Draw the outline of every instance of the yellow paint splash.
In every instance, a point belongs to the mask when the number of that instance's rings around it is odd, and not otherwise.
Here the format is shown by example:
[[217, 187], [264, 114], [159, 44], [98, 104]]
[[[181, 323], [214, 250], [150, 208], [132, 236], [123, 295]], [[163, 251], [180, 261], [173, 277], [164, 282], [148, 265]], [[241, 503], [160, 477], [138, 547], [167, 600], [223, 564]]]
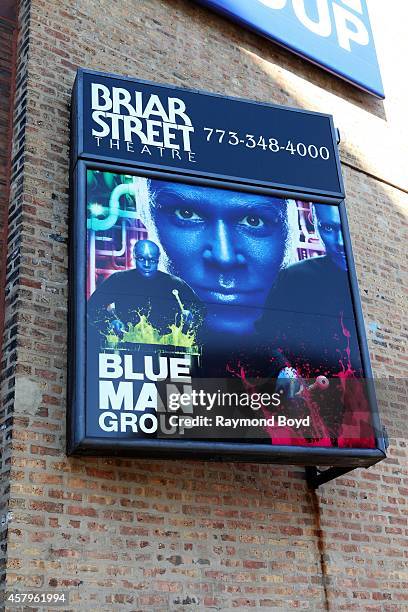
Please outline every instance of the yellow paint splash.
[[193, 349], [197, 349], [196, 332], [191, 328], [187, 332], [183, 331], [184, 324], [184, 320], [183, 316], [179, 316], [180, 322], [176, 322], [169, 326], [170, 332], [166, 334], [161, 334], [149, 321], [147, 316], [143, 314], [139, 315], [140, 319], [136, 324], [128, 323], [127, 328], [122, 338], [121, 338], [111, 330], [106, 336], [106, 340], [109, 347], [114, 348], [119, 348], [124, 343], [163, 345], [169, 345]]

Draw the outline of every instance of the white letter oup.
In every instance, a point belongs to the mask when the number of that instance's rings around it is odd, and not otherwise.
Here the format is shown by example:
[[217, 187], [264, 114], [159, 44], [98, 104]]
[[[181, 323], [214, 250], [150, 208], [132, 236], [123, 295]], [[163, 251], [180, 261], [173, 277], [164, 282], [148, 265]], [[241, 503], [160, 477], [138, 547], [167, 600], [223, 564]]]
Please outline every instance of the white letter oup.
[[[339, 45], [344, 49], [351, 52], [350, 40], [364, 46], [369, 44], [369, 34], [363, 21], [352, 13], [335, 2], [334, 1], [333, 8]], [[352, 24], [352, 29], [348, 29], [347, 24], [348, 23]]]
[[306, 13], [305, 0], [292, 0], [294, 12], [302, 24], [313, 33], [323, 37], [327, 37], [331, 36], [332, 28], [328, 4], [328, 0], [316, 0], [318, 8], [319, 20], [318, 22], [311, 20]]

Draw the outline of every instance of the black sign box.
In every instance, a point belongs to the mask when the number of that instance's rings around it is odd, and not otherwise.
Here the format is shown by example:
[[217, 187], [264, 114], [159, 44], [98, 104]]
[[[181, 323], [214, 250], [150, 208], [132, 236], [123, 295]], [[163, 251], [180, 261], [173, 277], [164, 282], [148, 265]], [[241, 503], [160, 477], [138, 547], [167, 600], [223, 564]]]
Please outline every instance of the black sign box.
[[[110, 455], [305, 464], [309, 483], [314, 487], [357, 466], [369, 466], [385, 458], [386, 444], [377, 408], [344, 201], [344, 190], [332, 116], [162, 85], [80, 69], [77, 75], [72, 98], [71, 141], [70, 276], [67, 438], [68, 454]], [[303, 439], [286, 434], [276, 435], [274, 418], [287, 417], [267, 409], [268, 429], [227, 434], [204, 430], [205, 436], [179, 438], [167, 434], [167, 420], [162, 435], [136, 435], [133, 422], [138, 415], [149, 423], [156, 409], [147, 398], [142, 416], [129, 398], [141, 400], [140, 381], [157, 360], [183, 370], [183, 361], [191, 360], [191, 380], [197, 382], [199, 390], [234, 395], [236, 386], [248, 389], [247, 371], [260, 381], [261, 376], [277, 387], [271, 368], [275, 358], [278, 380], [286, 363], [278, 350], [289, 352], [300, 374], [299, 391], [313, 413], [312, 426], [329, 433], [314, 431]], [[299, 235], [300, 214], [312, 239], [306, 261], [290, 266], [283, 258], [295, 243], [288, 234]], [[282, 309], [269, 292], [284, 273], [303, 271], [283, 294], [287, 303]], [[317, 410], [309, 393], [324, 393], [318, 385], [333, 371], [331, 360], [341, 368], [329, 381], [333, 401], [321, 401]], [[157, 287], [151, 285], [152, 304], [143, 302], [149, 291], [141, 291], [143, 265], [155, 265]], [[342, 295], [340, 308], [330, 309], [329, 325], [319, 314], [326, 296]], [[319, 366], [309, 381], [303, 380], [305, 370], [300, 344], [308, 347], [307, 368], [312, 354]], [[186, 330], [189, 315], [198, 330], [193, 345], [182, 343], [176, 332]], [[151, 338], [136, 336], [148, 318], [158, 315]], [[157, 254], [135, 256], [138, 241], [156, 246]], [[212, 361], [212, 344], [217, 330], [224, 353]], [[123, 294], [131, 303], [140, 320], [128, 321]], [[234, 302], [239, 339], [228, 333]], [[316, 265], [324, 268], [315, 285], [308, 280]], [[160, 382], [156, 390], [170, 416], [174, 407], [166, 404]], [[261, 308], [264, 323], [263, 332], [253, 326]], [[219, 380], [213, 372], [220, 360], [226, 379]], [[157, 329], [165, 302], [166, 329]], [[317, 301], [311, 314], [304, 310], [312, 295]], [[211, 417], [206, 413], [196, 415], [202, 428]], [[327, 282], [337, 278], [335, 290], [325, 292]], [[184, 305], [193, 294], [199, 297], [189, 310]], [[339, 363], [338, 345], [349, 361]], [[177, 372], [169, 378], [172, 386], [180, 381]], [[266, 363], [262, 362], [264, 343], [268, 349]], [[319, 475], [315, 466], [331, 466]], [[299, 300], [295, 293], [308, 282]], [[328, 409], [335, 418], [333, 423], [326, 418]], [[283, 317], [281, 327], [275, 323], [278, 315]], [[297, 258], [303, 260], [297, 242]], [[205, 316], [206, 308], [217, 316]], [[160, 257], [164, 267], [158, 275]]]
[[73, 164], [78, 158], [173, 171], [181, 171], [185, 174], [222, 179], [272, 188], [284, 188], [288, 192], [319, 195], [342, 198], [344, 193], [332, 117], [328, 115], [178, 88], [90, 71], [79, 70], [74, 88], [73, 113]]

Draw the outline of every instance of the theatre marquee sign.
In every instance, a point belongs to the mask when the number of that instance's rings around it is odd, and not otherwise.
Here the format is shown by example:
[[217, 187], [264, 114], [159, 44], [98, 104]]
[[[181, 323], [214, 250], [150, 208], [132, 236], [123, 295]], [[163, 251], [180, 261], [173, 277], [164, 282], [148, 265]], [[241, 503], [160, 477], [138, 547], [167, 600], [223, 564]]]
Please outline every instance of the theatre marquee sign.
[[208, 176], [266, 186], [282, 187], [342, 197], [343, 191], [331, 116], [326, 115], [174, 88], [123, 78], [117, 79], [101, 74], [79, 72], [75, 90], [75, 103], [80, 121], [75, 122], [74, 140], [75, 144], [74, 157], [134, 164], [144, 167], [183, 172], [192, 175]]
[[69, 365], [68, 453], [83, 454], [124, 454], [138, 456], [262, 461], [349, 467], [372, 464], [384, 457], [384, 445], [375, 402], [343, 200], [344, 193], [332, 117], [326, 115], [159, 85], [138, 80], [79, 70], [74, 89], [72, 109], [72, 176], [70, 338], [72, 358]]

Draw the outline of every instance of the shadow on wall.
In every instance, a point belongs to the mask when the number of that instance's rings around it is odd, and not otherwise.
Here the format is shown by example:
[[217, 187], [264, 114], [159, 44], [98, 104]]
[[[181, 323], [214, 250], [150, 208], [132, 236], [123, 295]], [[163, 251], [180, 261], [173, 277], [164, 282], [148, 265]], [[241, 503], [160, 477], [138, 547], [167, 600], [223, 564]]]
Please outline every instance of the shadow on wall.
[[[285, 71], [288, 71], [302, 79], [307, 78], [308, 82], [324, 90], [328, 89], [333, 95], [381, 119], [386, 120], [386, 114], [383, 101], [372, 95], [368, 95], [357, 87], [336, 76], [328, 76], [328, 72], [323, 68], [317, 66], [305, 59], [297, 57], [295, 53], [263, 37], [257, 33], [252, 33], [239, 24], [235, 24], [230, 20], [200, 5], [198, 9], [191, 11], [191, 6], [186, 11], [201, 14], [205, 11], [208, 30], [218, 30], [219, 37], [227, 39], [236, 44], [239, 51], [253, 57], [257, 56], [271, 66], [278, 70], [284, 66]], [[292, 97], [295, 104], [304, 107], [296, 96], [287, 90], [288, 99]], [[257, 63], [256, 58], [253, 62], [249, 61], [248, 68], [254, 68]], [[285, 89], [279, 81], [279, 88]], [[184, 9], [185, 0], [181, 0]], [[222, 23], [222, 32], [219, 24]]]

